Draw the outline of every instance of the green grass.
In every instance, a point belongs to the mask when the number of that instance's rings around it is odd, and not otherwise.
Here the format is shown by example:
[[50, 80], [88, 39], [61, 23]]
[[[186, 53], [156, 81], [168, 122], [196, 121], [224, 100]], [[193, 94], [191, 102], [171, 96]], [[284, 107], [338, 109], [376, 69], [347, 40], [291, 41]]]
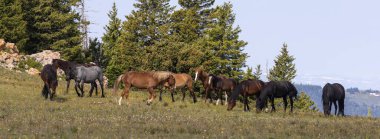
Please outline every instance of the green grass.
[[145, 102], [149, 94], [145, 91], [131, 92], [129, 99], [130, 103], [129, 107], [124, 99], [122, 106], [117, 105], [115, 98], [109, 89], [106, 90], [106, 99], [99, 96], [88, 97], [89, 86], [85, 87], [87, 92], [84, 98], [77, 98], [72, 84], [69, 95], [64, 95], [65, 81], [60, 80], [56, 101], [44, 100], [40, 93], [42, 89], [42, 82], [39, 77], [11, 71], [0, 69], [0, 138], [376, 138], [380, 137], [380, 119], [357, 117], [325, 117], [320, 113], [308, 113], [297, 111], [293, 113], [284, 113], [280, 107], [277, 112], [256, 114], [253, 104], [251, 106], [252, 112], [243, 112], [241, 102], [231, 111], [226, 111], [226, 106], [204, 103], [199, 97], [200, 102], [193, 104], [191, 98], [187, 94], [185, 102], [180, 101], [181, 94], [176, 95], [176, 102], [172, 103], [168, 94], [164, 94], [164, 101], [160, 102], [156, 98], [152, 105], [147, 106]]

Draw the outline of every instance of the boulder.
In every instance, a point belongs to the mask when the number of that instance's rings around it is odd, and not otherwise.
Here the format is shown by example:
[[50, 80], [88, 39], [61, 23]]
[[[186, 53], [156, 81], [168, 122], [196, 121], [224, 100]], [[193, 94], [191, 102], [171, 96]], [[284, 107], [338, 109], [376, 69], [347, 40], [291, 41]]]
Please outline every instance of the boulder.
[[39, 71], [38, 70], [34, 68], [31, 68], [25, 71], [30, 75], [37, 75], [41, 72]]

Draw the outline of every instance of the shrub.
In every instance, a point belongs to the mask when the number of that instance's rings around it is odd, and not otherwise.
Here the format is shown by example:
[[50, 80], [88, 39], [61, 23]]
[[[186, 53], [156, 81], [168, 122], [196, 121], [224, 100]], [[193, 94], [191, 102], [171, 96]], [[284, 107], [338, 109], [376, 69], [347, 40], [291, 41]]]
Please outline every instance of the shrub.
[[18, 68], [21, 69], [25, 70], [29, 68], [34, 68], [40, 70], [42, 69], [42, 64], [34, 60], [36, 59], [33, 58], [28, 58], [24, 60], [21, 60], [18, 64]]

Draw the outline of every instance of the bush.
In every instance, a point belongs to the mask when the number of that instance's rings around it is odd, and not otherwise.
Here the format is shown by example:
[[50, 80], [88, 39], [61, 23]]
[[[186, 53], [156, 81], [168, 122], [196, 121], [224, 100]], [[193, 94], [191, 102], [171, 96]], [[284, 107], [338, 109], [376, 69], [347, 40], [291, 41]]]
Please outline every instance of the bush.
[[34, 68], [40, 70], [42, 69], [42, 64], [34, 60], [36, 59], [33, 58], [28, 58], [24, 60], [21, 60], [18, 64], [18, 68], [24, 70], [25, 70], [29, 68]]

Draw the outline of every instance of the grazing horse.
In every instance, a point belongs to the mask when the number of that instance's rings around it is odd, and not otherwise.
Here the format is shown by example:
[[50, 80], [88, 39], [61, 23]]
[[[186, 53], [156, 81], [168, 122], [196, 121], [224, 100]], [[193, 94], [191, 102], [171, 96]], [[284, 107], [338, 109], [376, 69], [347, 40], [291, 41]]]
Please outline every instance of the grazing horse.
[[204, 89], [204, 94], [205, 102], [207, 101], [208, 93], [209, 92], [211, 88], [210, 89], [209, 78], [209, 74], [206, 72], [202, 70], [204, 69], [198, 68], [195, 71], [195, 79], [194, 81], [196, 82], [198, 78], [200, 79], [203, 85]]
[[[75, 62], [66, 61], [59, 59], [54, 59], [53, 58], [52, 63], [58, 65], [58, 67], [64, 71], [66, 78], [66, 82], [67, 82], [65, 94], [68, 94], [68, 89], [70, 84], [70, 80], [74, 79], [75, 78], [74, 71], [77, 66], [83, 66], [81, 65], [88, 67], [93, 66], [97, 66], [94, 64], [79, 64]], [[96, 82], [92, 82], [94, 83], [91, 83], [91, 88], [90, 93], [91, 95], [94, 88], [96, 89], [96, 95], [98, 95], [98, 91]], [[79, 97], [79, 94], [78, 95]]]
[[121, 105], [121, 101], [124, 96], [127, 101], [129, 94], [129, 90], [131, 87], [135, 87], [141, 89], [146, 89], [149, 91], [150, 95], [149, 100], [148, 98], [147, 104], [150, 105], [155, 98], [156, 96], [154, 89], [155, 89], [160, 86], [165, 84], [167, 82], [171, 91], [171, 93], [173, 93], [176, 81], [173, 75], [173, 73], [164, 71], [141, 72], [133, 71], [129, 71], [119, 76], [115, 82], [114, 87], [114, 94], [116, 93], [119, 85], [120, 81], [124, 81], [124, 91], [118, 101], [119, 105]]
[[[325, 116], [330, 115], [332, 104], [334, 104], [335, 108], [335, 115], [336, 115], [340, 115], [344, 116], [344, 107], [345, 91], [344, 87], [341, 84], [337, 83], [332, 84], [328, 83], [323, 87], [322, 99], [324, 112]], [[339, 109], [339, 110], [338, 114], [337, 113], [337, 108], [336, 101], [338, 101]]]
[[244, 98], [244, 111], [250, 111], [250, 109], [248, 103], [248, 96], [256, 95], [256, 100], [258, 98], [262, 89], [264, 88], [265, 84], [263, 81], [259, 80], [253, 80], [249, 79], [241, 82], [232, 92], [230, 100], [228, 102], [228, 107], [227, 109], [228, 111], [233, 109], [236, 104], [236, 100], [238, 99], [239, 94], [243, 96]]
[[[84, 95], [83, 86], [84, 88], [84, 83], [90, 83], [92, 84], [96, 82], [97, 79], [100, 84], [102, 95], [101, 97], [105, 97], [103, 87], [103, 80], [104, 82], [103, 76], [103, 72], [101, 68], [97, 66], [86, 67], [84, 66], [77, 66], [74, 71], [75, 89], [78, 95], [79, 96], [83, 97]], [[90, 96], [92, 96], [93, 87], [91, 87]], [[81, 92], [81, 96], [78, 92], [77, 88], [79, 88]]]
[[44, 66], [40, 74], [40, 76], [44, 83], [44, 86], [42, 91], [42, 95], [47, 99], [50, 93], [50, 100], [53, 100], [53, 96], [55, 95], [57, 86], [58, 86], [57, 73], [57, 66], [55, 65], [48, 64]]
[[274, 102], [274, 98], [283, 98], [284, 106], [284, 111], [286, 111], [287, 104], [287, 98], [288, 96], [290, 100], [291, 112], [293, 111], [293, 98], [296, 98], [298, 92], [294, 85], [288, 81], [271, 81], [267, 83], [261, 92], [260, 95], [257, 100], [256, 103], [257, 112], [261, 111], [266, 103], [268, 98], [270, 99], [272, 107], [272, 111], [275, 111]]
[[[184, 101], [185, 95], [185, 86], [189, 91], [190, 93], [193, 98], [193, 102], [196, 103], [197, 100], [196, 99], [193, 89], [193, 82], [192, 78], [189, 74], [181, 73], [179, 74], [173, 74], [173, 75], [175, 79], [175, 86], [176, 90], [177, 88], [181, 89], [181, 90], [183, 94], [182, 101]], [[159, 100], [162, 101], [162, 90], [161, 88], [160, 93]], [[163, 85], [167, 88], [169, 88], [169, 84], [167, 82]], [[172, 100], [174, 103], [174, 97], [172, 92]]]
[[[236, 82], [234, 79], [223, 77], [225, 76], [216, 76], [211, 74], [210, 76], [209, 74], [209, 84], [211, 89], [209, 90], [214, 90], [217, 95], [218, 95], [218, 99], [216, 103], [217, 106], [219, 102], [222, 98], [222, 91], [223, 91], [225, 95], [225, 99], [226, 103], [229, 95], [230, 97], [230, 95], [237, 83]], [[223, 102], [222, 100], [222, 104], [223, 106]]]

